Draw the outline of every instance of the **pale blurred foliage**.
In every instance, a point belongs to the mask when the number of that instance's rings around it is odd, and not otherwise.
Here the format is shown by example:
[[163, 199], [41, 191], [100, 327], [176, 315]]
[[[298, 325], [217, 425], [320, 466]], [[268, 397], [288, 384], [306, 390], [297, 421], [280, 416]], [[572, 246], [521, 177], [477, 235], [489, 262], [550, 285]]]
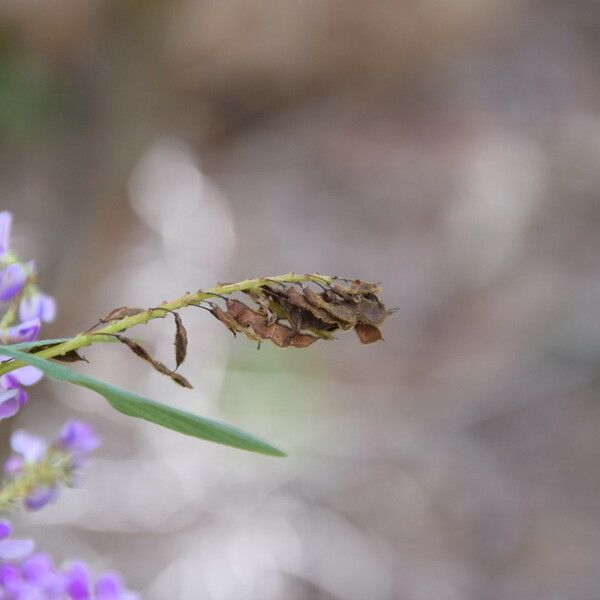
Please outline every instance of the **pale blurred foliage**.
[[[89, 349], [87, 372], [184, 408], [232, 422], [289, 450], [289, 459], [274, 460], [199, 442], [121, 417], [89, 393], [44, 382], [17, 423], [48, 435], [69, 414], [94, 421], [107, 441], [80, 490], [63, 494], [58, 504], [18, 523], [60, 559], [79, 554], [98, 567], [120, 568], [130, 586], [152, 599], [211, 600], [593, 600], [600, 590], [600, 434], [598, 370], [600, 363], [600, 93], [597, 69], [600, 9], [593, 1], [426, 0], [362, 2], [356, 0], [117, 2], [1, 1], [4, 46], [0, 72], [13, 87], [0, 94], [0, 193], [16, 217], [15, 243], [23, 255], [36, 257], [45, 285], [59, 298], [60, 314], [48, 337], [85, 329], [116, 305], [150, 306], [189, 290], [260, 274], [315, 271], [383, 281], [386, 302], [400, 309], [384, 326], [385, 343], [362, 348], [351, 333], [303, 351], [284, 351], [233, 340], [211, 316], [192, 308], [183, 313], [192, 345], [182, 372], [196, 385], [193, 392], [177, 389], [118, 346]], [[166, 363], [172, 360], [172, 317], [136, 331]], [[1, 100], [15, 96], [19, 101], [4, 110]]]

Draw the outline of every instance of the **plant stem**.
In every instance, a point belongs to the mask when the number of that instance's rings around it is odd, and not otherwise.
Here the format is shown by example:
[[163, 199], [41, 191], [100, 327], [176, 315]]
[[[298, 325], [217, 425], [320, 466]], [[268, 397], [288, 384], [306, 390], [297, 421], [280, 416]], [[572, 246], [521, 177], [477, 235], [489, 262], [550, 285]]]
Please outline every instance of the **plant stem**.
[[[134, 326], [147, 323], [153, 319], [166, 317], [169, 313], [162, 309], [174, 311], [208, 299], [214, 299], [214, 294], [227, 295], [235, 292], [255, 289], [273, 282], [284, 283], [297, 283], [307, 281], [330, 283], [334, 278], [330, 276], [313, 274], [299, 275], [292, 273], [288, 274], [250, 279], [236, 283], [220, 285], [205, 291], [199, 290], [195, 293], [188, 293], [172, 301], [163, 303], [158, 307], [148, 309], [135, 315], [112, 322], [92, 333], [79, 333], [69, 340], [63, 343], [36, 353], [34, 355], [45, 359], [62, 355], [70, 351], [90, 345], [102, 339], [102, 334], [109, 335], [121, 332]], [[24, 366], [27, 364], [20, 361], [9, 361], [0, 366], [0, 375], [7, 373]]]

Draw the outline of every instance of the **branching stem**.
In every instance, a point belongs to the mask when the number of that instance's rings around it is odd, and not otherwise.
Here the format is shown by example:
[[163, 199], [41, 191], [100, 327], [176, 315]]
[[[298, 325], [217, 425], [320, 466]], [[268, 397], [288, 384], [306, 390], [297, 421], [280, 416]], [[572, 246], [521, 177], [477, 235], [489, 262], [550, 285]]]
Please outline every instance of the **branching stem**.
[[[151, 319], [164, 318], [168, 315], [168, 311], [174, 311], [202, 301], [217, 295], [227, 295], [241, 291], [246, 291], [258, 288], [271, 282], [284, 283], [297, 283], [305, 281], [324, 282], [330, 283], [334, 277], [315, 274], [299, 275], [292, 273], [282, 275], [249, 279], [236, 283], [220, 285], [205, 291], [200, 290], [195, 293], [188, 293], [172, 301], [163, 303], [158, 307], [148, 309], [138, 314], [112, 322], [93, 332], [79, 333], [66, 342], [38, 352], [34, 355], [45, 359], [63, 355], [70, 351], [87, 346], [102, 340], [102, 334], [110, 336], [135, 326], [148, 323]], [[0, 375], [7, 373], [24, 366], [22, 361], [9, 361], [0, 366]]]

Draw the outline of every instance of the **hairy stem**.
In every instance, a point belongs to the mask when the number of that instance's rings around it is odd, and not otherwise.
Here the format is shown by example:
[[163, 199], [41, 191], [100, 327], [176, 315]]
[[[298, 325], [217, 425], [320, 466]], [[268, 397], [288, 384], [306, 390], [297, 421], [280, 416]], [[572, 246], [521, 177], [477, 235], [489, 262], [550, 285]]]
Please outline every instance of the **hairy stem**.
[[[79, 333], [69, 340], [63, 343], [34, 354], [41, 358], [50, 358], [65, 354], [70, 351], [87, 346], [102, 340], [102, 334], [111, 335], [125, 330], [137, 325], [148, 323], [151, 319], [164, 318], [169, 314], [164, 309], [173, 311], [209, 299], [214, 299], [214, 294], [227, 295], [235, 292], [255, 289], [273, 282], [284, 283], [297, 283], [307, 281], [330, 283], [334, 278], [330, 276], [314, 274], [299, 275], [292, 273], [288, 274], [250, 279], [236, 283], [220, 285], [204, 291], [200, 290], [195, 293], [188, 293], [172, 301], [163, 303], [158, 307], [148, 309], [138, 314], [112, 322], [92, 333]], [[10, 361], [0, 366], [0, 375], [7, 373], [26, 365], [20, 361]]]

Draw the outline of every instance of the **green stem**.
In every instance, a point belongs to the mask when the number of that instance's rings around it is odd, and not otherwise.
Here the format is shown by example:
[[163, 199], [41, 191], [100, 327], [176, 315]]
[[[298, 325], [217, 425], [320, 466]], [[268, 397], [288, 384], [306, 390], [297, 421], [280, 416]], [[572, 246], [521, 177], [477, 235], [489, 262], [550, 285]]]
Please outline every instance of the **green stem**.
[[[63, 343], [36, 353], [35, 356], [46, 359], [65, 354], [70, 351], [87, 346], [101, 340], [101, 334], [109, 335], [121, 332], [134, 326], [148, 323], [151, 319], [164, 318], [169, 314], [164, 309], [175, 311], [190, 305], [209, 299], [214, 299], [214, 294], [227, 295], [235, 292], [255, 289], [273, 282], [284, 283], [296, 283], [306, 281], [324, 282], [328, 283], [332, 281], [333, 277], [315, 274], [299, 275], [292, 273], [288, 274], [250, 279], [236, 283], [220, 285], [205, 291], [200, 290], [194, 294], [188, 293], [173, 301], [162, 303], [160, 307], [148, 309], [138, 314], [115, 321], [91, 333], [80, 333]], [[0, 375], [10, 372], [26, 365], [21, 361], [10, 361], [0, 367]]]

